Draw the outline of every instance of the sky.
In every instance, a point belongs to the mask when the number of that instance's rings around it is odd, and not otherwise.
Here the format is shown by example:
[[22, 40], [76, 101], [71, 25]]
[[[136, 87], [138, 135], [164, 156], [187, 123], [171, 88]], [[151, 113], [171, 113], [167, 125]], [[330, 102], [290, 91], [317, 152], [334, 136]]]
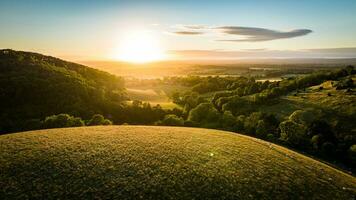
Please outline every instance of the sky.
[[141, 59], [228, 59], [251, 58], [307, 58], [311, 57], [332, 58], [343, 58], [356, 57], [356, 0], [248, 0], [191, 1], [184, 0], [176, 1], [148, 1], [123, 0], [109, 1], [79, 0], [74, 1], [20, 0], [0, 0], [0, 49], [9, 48], [17, 50], [34, 51], [75, 61], [82, 60], [91, 60], [140, 59], [135, 54], [141, 54]]

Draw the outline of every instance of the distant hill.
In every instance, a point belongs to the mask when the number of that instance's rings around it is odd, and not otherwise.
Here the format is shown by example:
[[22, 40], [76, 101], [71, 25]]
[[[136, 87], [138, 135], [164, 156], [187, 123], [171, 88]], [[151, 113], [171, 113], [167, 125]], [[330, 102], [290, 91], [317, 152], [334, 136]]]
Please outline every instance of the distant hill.
[[35, 131], [4, 135], [0, 136], [0, 164], [1, 168], [0, 177], [0, 196], [4, 199], [346, 199], [354, 199], [356, 192], [356, 178], [308, 157], [279, 146], [243, 135], [222, 131], [194, 128], [184, 128], [144, 126], [97, 126], [91, 127], [56, 129]]
[[47, 116], [60, 113], [68, 113], [77, 116], [88, 117], [96, 113], [106, 114], [108, 110], [112, 109], [111, 105], [119, 103], [123, 97], [123, 92], [124, 84], [123, 79], [102, 71], [66, 61], [56, 58], [35, 53], [10, 50], [5, 49], [0, 51], [0, 97], [1, 101], [0, 110], [0, 132], [19, 131], [25, 129], [37, 120], [42, 119]]

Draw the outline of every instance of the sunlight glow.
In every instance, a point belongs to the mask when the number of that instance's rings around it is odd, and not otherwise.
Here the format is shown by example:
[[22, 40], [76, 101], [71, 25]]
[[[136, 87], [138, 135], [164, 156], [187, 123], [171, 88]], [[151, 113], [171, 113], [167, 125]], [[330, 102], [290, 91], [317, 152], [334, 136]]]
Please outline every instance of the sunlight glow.
[[120, 60], [129, 62], [140, 63], [162, 60], [165, 58], [164, 52], [160, 46], [159, 41], [155, 35], [151, 32], [147, 31], [132, 31], [126, 33], [123, 37], [119, 39], [120, 41], [118, 47], [114, 53], [114, 58]]

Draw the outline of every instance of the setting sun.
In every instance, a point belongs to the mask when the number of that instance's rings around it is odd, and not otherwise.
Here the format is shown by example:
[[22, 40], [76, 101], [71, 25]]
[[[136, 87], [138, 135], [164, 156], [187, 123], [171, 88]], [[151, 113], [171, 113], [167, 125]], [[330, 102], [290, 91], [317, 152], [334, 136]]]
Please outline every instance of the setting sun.
[[298, 1], [262, 0], [104, 0], [100, 1], [76, 0], [0, 0], [0, 200], [23, 199], [139, 199], [264, 199], [268, 200], [301, 199], [356, 199], [356, 0], [302, 0]]
[[114, 53], [114, 58], [120, 60], [137, 63], [141, 63], [155, 61], [164, 59], [165, 56], [157, 38], [152, 32], [146, 31], [132, 31], [134, 32], [129, 32], [121, 38], [118, 47]]

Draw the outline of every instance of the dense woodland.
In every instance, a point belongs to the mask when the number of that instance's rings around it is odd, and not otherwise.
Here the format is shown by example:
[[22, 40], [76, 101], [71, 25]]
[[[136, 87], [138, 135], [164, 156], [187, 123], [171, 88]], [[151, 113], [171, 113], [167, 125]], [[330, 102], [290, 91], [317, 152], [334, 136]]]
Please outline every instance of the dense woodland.
[[[153, 80], [154, 84], [175, 85], [183, 86], [186, 90], [173, 92], [169, 95], [173, 102], [182, 108], [164, 109], [159, 105], [153, 105], [149, 103], [135, 100], [131, 104], [125, 103], [128, 98], [125, 91], [124, 79], [111, 74], [59, 59], [38, 54], [8, 50], [0, 50], [0, 97], [1, 101], [0, 126], [0, 133], [7, 133], [35, 129], [91, 125], [130, 124], [162, 125], [200, 127], [219, 129], [242, 133], [287, 146], [335, 163], [350, 169], [354, 169], [356, 165], [356, 135], [355, 131], [356, 111], [354, 86], [355, 78], [355, 70], [353, 66], [340, 69], [315, 72], [310, 74], [283, 79], [282, 81], [256, 81], [254, 77], [223, 77], [215, 76], [201, 77], [197, 76], [175, 77]], [[283, 109], [290, 106], [289, 99], [300, 99], [304, 102], [319, 106], [300, 106], [284, 112]], [[327, 100], [319, 103], [305, 97], [301, 94], [317, 94]], [[344, 99], [349, 99], [351, 103], [341, 105]], [[323, 83], [330, 83], [330, 88], [324, 88]]]

